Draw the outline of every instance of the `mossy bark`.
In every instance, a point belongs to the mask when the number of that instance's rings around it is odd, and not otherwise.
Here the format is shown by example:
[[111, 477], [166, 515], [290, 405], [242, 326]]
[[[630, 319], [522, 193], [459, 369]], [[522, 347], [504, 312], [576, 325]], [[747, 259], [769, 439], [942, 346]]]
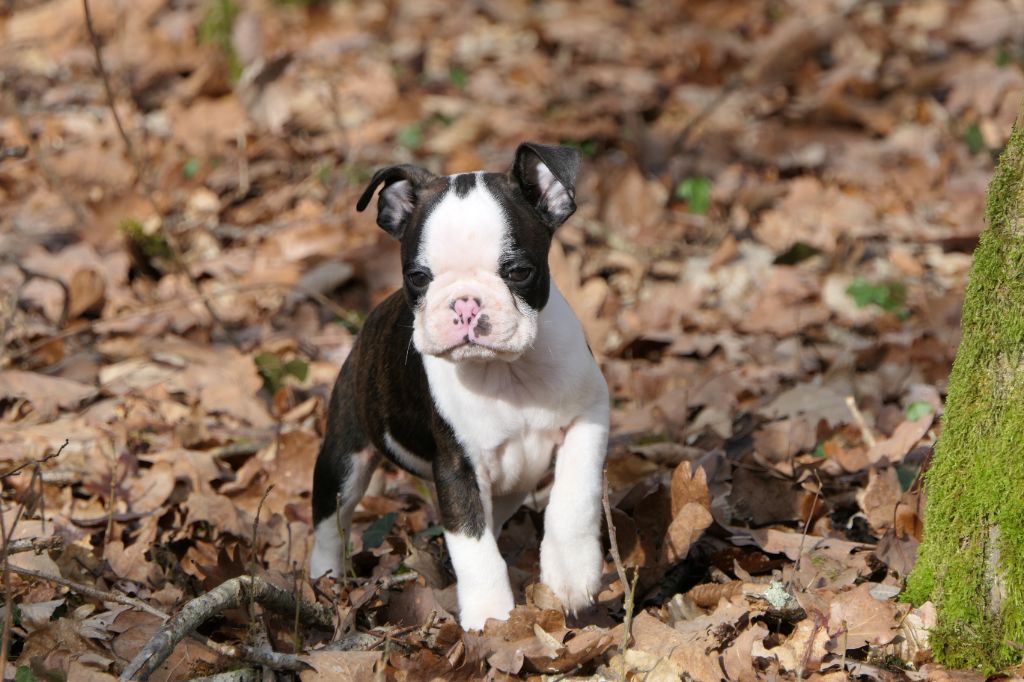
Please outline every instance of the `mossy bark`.
[[916, 604], [931, 599], [938, 609], [938, 626], [930, 635], [937, 661], [949, 666], [998, 670], [1020, 662], [1024, 643], [1024, 108], [989, 187], [986, 226], [974, 256], [962, 319], [963, 336], [952, 371], [942, 432], [926, 482], [925, 534], [916, 566], [908, 581], [907, 597]]

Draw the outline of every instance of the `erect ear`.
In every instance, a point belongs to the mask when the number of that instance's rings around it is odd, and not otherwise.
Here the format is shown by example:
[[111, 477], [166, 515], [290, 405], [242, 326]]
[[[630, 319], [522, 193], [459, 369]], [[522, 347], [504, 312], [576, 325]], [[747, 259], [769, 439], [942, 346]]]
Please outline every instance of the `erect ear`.
[[517, 182], [526, 199], [532, 204], [544, 222], [553, 230], [571, 216], [576, 209], [575, 198], [575, 181], [581, 165], [581, 157], [578, 150], [570, 147], [546, 145], [526, 142], [518, 147], [511, 173], [513, 180]]
[[434, 175], [422, 167], [410, 165], [399, 165], [380, 169], [374, 174], [356, 206], [358, 211], [363, 211], [369, 203], [376, 189], [382, 182], [385, 186], [379, 194], [377, 224], [396, 239], [400, 240], [417, 202], [416, 190], [434, 179]]

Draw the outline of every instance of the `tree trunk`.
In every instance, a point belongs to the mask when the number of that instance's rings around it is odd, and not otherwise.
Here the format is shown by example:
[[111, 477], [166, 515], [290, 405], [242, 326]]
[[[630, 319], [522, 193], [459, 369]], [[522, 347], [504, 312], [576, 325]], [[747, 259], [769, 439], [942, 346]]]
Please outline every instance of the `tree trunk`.
[[951, 375], [942, 432], [926, 482], [925, 534], [916, 566], [908, 581], [907, 595], [915, 604], [931, 599], [938, 609], [938, 626], [930, 635], [937, 661], [952, 667], [975, 667], [993, 671], [1020, 662], [1024, 653], [1024, 108], [989, 187], [986, 226], [974, 256], [962, 318], [963, 335]]

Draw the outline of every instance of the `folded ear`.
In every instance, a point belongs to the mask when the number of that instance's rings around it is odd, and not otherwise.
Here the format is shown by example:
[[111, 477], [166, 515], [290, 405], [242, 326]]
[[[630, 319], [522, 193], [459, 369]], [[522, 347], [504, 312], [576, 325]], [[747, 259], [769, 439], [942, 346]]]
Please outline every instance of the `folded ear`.
[[383, 182], [385, 186], [379, 194], [377, 224], [396, 239], [401, 239], [410, 217], [416, 205], [417, 197], [417, 189], [435, 179], [434, 175], [422, 167], [410, 165], [400, 165], [383, 168], [377, 171], [357, 203], [356, 209], [361, 212], [367, 207], [376, 189]]
[[576, 209], [575, 198], [575, 181], [581, 165], [581, 157], [578, 150], [570, 147], [546, 145], [526, 142], [518, 147], [511, 174], [513, 180], [517, 182], [526, 199], [533, 205], [543, 221], [553, 230], [571, 216]]

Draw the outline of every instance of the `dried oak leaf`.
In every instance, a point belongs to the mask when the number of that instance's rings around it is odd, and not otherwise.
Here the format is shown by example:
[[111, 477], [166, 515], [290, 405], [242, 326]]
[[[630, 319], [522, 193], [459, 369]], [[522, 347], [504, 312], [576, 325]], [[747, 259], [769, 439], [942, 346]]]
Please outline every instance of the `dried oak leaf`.
[[875, 599], [870, 593], [875, 583], [864, 583], [851, 590], [841, 593], [832, 601], [829, 614], [829, 632], [832, 638], [830, 648], [834, 650], [855, 649], [868, 645], [873, 646], [881, 646], [889, 643], [899, 633], [900, 607], [892, 602]]
[[638, 615], [632, 625], [633, 647], [655, 656], [667, 658], [687, 672], [690, 678], [699, 682], [717, 682], [724, 677], [722, 665], [716, 652], [730, 645], [736, 638], [738, 624], [745, 619], [748, 612], [745, 607], [726, 605], [711, 614], [680, 623], [677, 627], [685, 627], [685, 631], [670, 627], [649, 613], [643, 612]]
[[77, 408], [84, 402], [96, 396], [99, 392], [96, 387], [67, 379], [19, 370], [0, 370], [0, 400], [23, 399], [31, 403], [41, 421], [50, 421], [57, 416], [59, 409], [72, 410]]
[[301, 656], [301, 660], [311, 666], [312, 669], [300, 672], [299, 677], [302, 682], [314, 682], [334, 680], [375, 680], [379, 667], [383, 665], [383, 658], [381, 652], [367, 651], [340, 651], [325, 649], [318, 649]]

